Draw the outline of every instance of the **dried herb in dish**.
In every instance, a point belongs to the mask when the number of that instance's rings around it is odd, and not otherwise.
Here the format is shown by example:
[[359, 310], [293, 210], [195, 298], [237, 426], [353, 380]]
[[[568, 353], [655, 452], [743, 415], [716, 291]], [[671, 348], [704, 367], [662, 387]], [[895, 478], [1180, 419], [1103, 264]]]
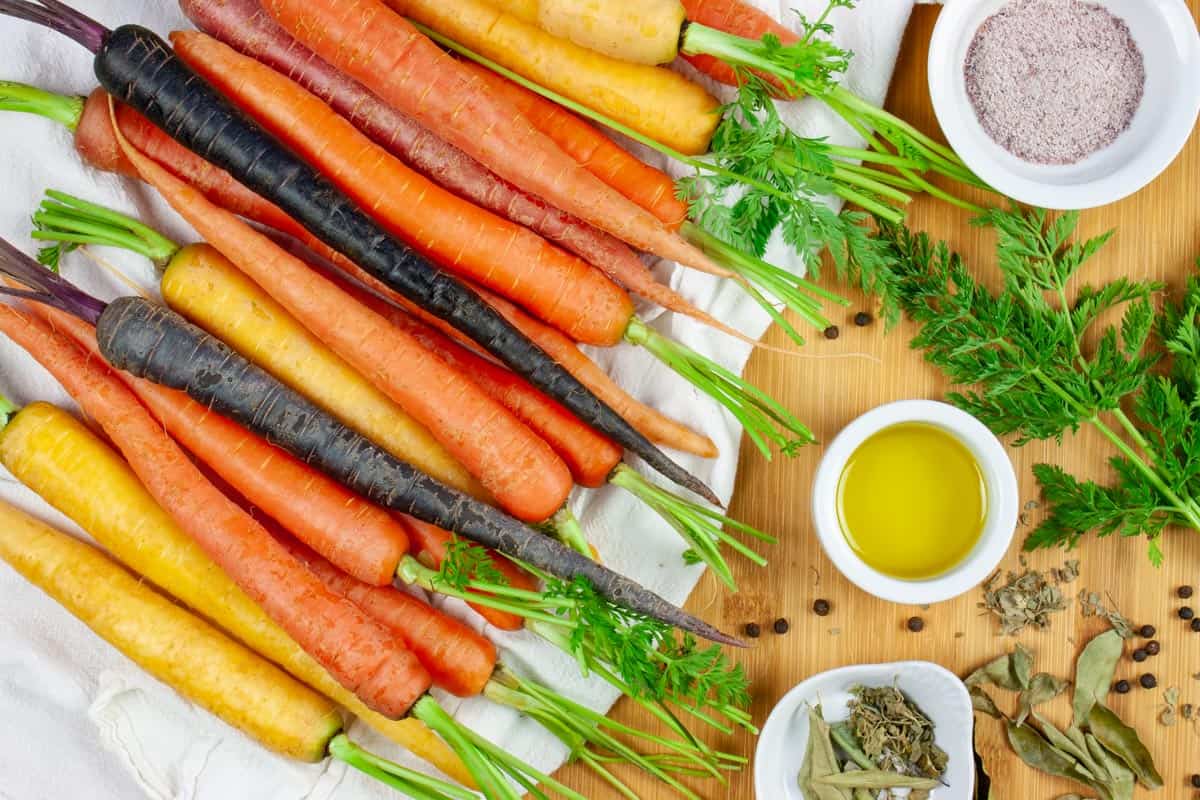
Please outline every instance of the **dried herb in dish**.
[[909, 775], [928, 778], [938, 778], [946, 770], [948, 755], [935, 744], [933, 723], [895, 687], [859, 687], [852, 689], [853, 699], [850, 704], [849, 726], [864, 753], [879, 767]]

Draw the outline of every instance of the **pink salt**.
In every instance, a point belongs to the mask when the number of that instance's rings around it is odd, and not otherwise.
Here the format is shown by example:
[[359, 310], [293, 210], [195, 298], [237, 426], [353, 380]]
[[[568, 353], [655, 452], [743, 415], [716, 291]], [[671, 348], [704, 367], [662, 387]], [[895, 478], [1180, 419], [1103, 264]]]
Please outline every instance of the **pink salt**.
[[968, 51], [964, 66], [967, 93], [979, 121], [992, 139], [1019, 158], [1039, 164], [1073, 164], [1112, 143], [1130, 124], [1142, 100], [1145, 80], [1143, 57], [1125, 22], [1097, 4], [1071, 0], [1013, 0], [979, 26]]

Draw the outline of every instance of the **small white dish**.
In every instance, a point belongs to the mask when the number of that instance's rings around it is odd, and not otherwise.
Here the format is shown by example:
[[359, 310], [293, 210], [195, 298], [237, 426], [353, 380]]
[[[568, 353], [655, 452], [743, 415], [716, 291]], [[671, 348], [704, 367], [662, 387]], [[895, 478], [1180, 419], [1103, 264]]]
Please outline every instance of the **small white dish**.
[[826, 721], [833, 722], [847, 718], [850, 689], [856, 686], [897, 686], [934, 724], [935, 741], [948, 755], [947, 769], [943, 779], [947, 785], [934, 790], [930, 800], [962, 800], [973, 796], [975, 777], [972, 703], [965, 687], [959, 678], [937, 664], [919, 661], [851, 666], [832, 670], [811, 677], [790, 690], [774, 708], [762, 730], [756, 747], [754, 764], [756, 797], [773, 800], [808, 800], [798, 786], [798, 776], [808, 736], [808, 707], [820, 703]]
[[998, 191], [1020, 202], [1053, 209], [1084, 209], [1108, 204], [1134, 193], [1152, 181], [1175, 159], [1191, 134], [1200, 111], [1200, 33], [1185, 0], [1094, 0], [1125, 22], [1143, 55], [1146, 77], [1143, 99], [1129, 127], [1111, 145], [1072, 165], [1039, 165], [1019, 159], [993, 140], [979, 122], [967, 94], [963, 67], [968, 49], [979, 26], [1009, 0], [950, 0], [941, 11], [931, 39], [928, 63], [928, 80], [935, 113], [949, 143], [970, 169]]
[[[812, 492], [813, 516], [817, 534], [826, 553], [842, 574], [866, 592], [889, 601], [914, 605], [932, 604], [963, 594], [986, 579], [1006, 553], [1015, 531], [1019, 502], [1017, 478], [1010, 459], [1003, 445], [988, 428], [972, 416], [946, 403], [926, 400], [907, 400], [880, 406], [860, 416], [844, 428], [827, 448], [816, 473]], [[968, 448], [979, 465], [986, 485], [988, 508], [981, 536], [973, 549], [957, 566], [938, 576], [923, 580], [904, 580], [887, 575], [866, 564], [852, 549], [844, 534], [838, 513], [838, 484], [848, 459], [865, 440], [885, 428], [908, 422], [926, 423], [937, 426], [954, 436]]]

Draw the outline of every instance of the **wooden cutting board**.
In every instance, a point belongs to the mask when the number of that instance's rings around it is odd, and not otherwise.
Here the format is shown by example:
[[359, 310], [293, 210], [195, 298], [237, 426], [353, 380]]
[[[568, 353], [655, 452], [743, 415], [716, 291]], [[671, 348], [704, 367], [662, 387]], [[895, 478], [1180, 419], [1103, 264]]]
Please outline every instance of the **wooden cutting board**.
[[[743, 449], [732, 515], [780, 537], [767, 570], [733, 561], [741, 591], [732, 595], [708, 575], [694, 594], [688, 607], [733, 632], [754, 621], [765, 631], [752, 650], [738, 656], [754, 682], [754, 718], [761, 724], [777, 700], [794, 685], [814, 673], [849, 664], [928, 658], [963, 676], [1020, 641], [1036, 653], [1036, 668], [1069, 678], [1078, 648], [1105, 626], [1081, 617], [1077, 603], [1054, 617], [1050, 630], [1023, 633], [1018, 640], [1000, 637], [993, 619], [979, 615], [980, 590], [926, 610], [887, 603], [865, 594], [841, 577], [818, 545], [809, 514], [810, 485], [822, 450], [818, 445], [768, 463], [747, 445]], [[1154, 754], [1167, 786], [1155, 795], [1139, 789], [1139, 796], [1178, 800], [1200, 796], [1186, 781], [1200, 770], [1200, 726], [1163, 727], [1156, 721], [1166, 687], [1178, 686], [1182, 702], [1200, 703], [1200, 637], [1176, 617], [1175, 588], [1184, 583], [1200, 588], [1200, 534], [1173, 530], [1165, 537], [1166, 564], [1158, 570], [1148, 562], [1143, 541], [1087, 539], [1075, 553], [1041, 552], [1030, 555], [1030, 565], [1044, 569], [1080, 558], [1082, 575], [1068, 590], [1086, 588], [1110, 594], [1121, 611], [1137, 624], [1156, 625], [1163, 653], [1139, 665], [1126, 658], [1117, 673], [1136, 684], [1131, 694], [1113, 700], [1114, 709], [1141, 732]], [[842, 335], [834, 342], [815, 336], [796, 356], [761, 351], [752, 358], [746, 376], [808, 421], [821, 441], [829, 442], [851, 419], [880, 404], [905, 398], [942, 398], [948, 387], [941, 375], [908, 346], [915, 327], [905, 322], [885, 335], [880, 323], [858, 329], [850, 319], [868, 305], [860, 295], [850, 295], [855, 303], [838, 320]], [[1115, 227], [1117, 235], [1085, 271], [1085, 278], [1098, 283], [1121, 275], [1162, 280], [1177, 290], [1200, 257], [1200, 135], [1194, 135], [1184, 153], [1155, 183], [1123, 202], [1083, 214], [1080, 233], [1090, 236]], [[925, 79], [927, 47], [938, 8], [918, 5], [904, 41], [888, 108], [926, 131], [937, 131]], [[998, 722], [980, 716], [975, 739], [993, 781], [992, 800], [1049, 800], [1079, 788], [1028, 769], [1009, 751]], [[922, 197], [911, 207], [910, 225], [949, 242], [981, 276], [995, 276], [994, 235], [969, 227], [967, 214]], [[1029, 469], [1037, 462], [1058, 463], [1076, 474], [1104, 478], [1110, 447], [1086, 431], [1058, 445], [1040, 442], [1010, 451], [1021, 482], [1023, 503], [1039, 497]], [[731, 778], [727, 789], [712, 781], [692, 783], [702, 797], [754, 798], [752, 766]], [[582, 767], [570, 766], [562, 777], [590, 798], [619, 797]], [[644, 799], [674, 797], [669, 790], [628, 770], [617, 771]], [[1002, 566], [1017, 568], [1021, 541], [1042, 512], [1032, 509]], [[713, 740], [733, 752], [752, 756], [755, 739], [747, 734]], [[624, 700], [614, 712], [618, 718], [650, 724]], [[1137, 689], [1136, 677], [1147, 670], [1158, 676], [1158, 690]], [[1046, 708], [1057, 722], [1069, 722], [1069, 703], [1060, 701]], [[828, 599], [834, 610], [822, 619], [810, 611], [815, 599]], [[924, 632], [908, 633], [904, 622], [915, 614], [925, 619]], [[786, 636], [772, 633], [772, 623], [781, 616], [791, 624]], [[786, 338], [773, 329], [766, 341], [784, 347]], [[1189, 0], [1194, 14], [1200, 19], [1200, 0]]]

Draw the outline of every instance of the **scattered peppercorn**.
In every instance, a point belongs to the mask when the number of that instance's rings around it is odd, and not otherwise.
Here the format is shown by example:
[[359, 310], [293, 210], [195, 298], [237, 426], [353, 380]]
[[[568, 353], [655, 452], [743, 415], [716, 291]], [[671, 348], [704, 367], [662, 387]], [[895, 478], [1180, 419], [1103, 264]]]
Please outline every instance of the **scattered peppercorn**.
[[835, 325], [829, 325], [823, 332], [824, 337], [829, 340], [836, 340], [840, 335], [840, 329]]
[[870, 325], [873, 321], [872, 315], [867, 312], [863, 311], [857, 313], [854, 317], [854, 324], [859, 327], [864, 327]]
[[1116, 682], [1113, 687], [1114, 691], [1119, 694], [1126, 694], [1131, 690], [1131, 686], [1128, 680], [1123, 679]]
[[909, 631], [915, 633], [921, 632], [924, 628], [925, 624], [923, 619], [917, 616], [913, 616], [907, 620], [906, 626]]
[[1153, 689], [1157, 687], [1158, 683], [1156, 676], [1151, 673], [1145, 673], [1139, 679], [1140, 685], [1145, 689]]
[[1192, 586], [1188, 585], [1182, 585], [1177, 590], [1177, 596], [1181, 599], [1188, 599], [1192, 597], [1194, 591]]
[[831, 611], [831, 605], [829, 601], [825, 599], [817, 599], [813, 604], [813, 612], [819, 616], [827, 616]]
[[1133, 651], [1131, 656], [1134, 661], [1139, 663], [1145, 661], [1148, 657], [1148, 653], [1145, 649], [1139, 648]]
[[1156, 640], [1152, 640], [1145, 645], [1144, 648], [1146, 652], [1149, 656], [1157, 656], [1161, 651], [1161, 646], [1160, 642]]
[[1200, 788], [1200, 774], [1193, 774], [1190, 780], [1191, 786], [1195, 788]]
[[761, 626], [757, 623], [752, 622], [746, 624], [744, 627], [744, 632], [747, 637], [752, 638], [758, 638], [761, 634]]
[[1191, 630], [1196, 632], [1200, 632], [1200, 618], [1194, 618], [1191, 622]]
[[1195, 617], [1194, 610], [1188, 606], [1183, 606], [1178, 611], [1178, 616], [1184, 620], [1190, 620]]
[[1145, 625], [1140, 628], [1139, 633], [1142, 638], [1151, 639], [1156, 635], [1156, 628], [1151, 625]]
[[774, 632], [781, 635], [786, 634], [790, 629], [790, 623], [784, 618], [779, 618], [774, 622], [773, 627]]

